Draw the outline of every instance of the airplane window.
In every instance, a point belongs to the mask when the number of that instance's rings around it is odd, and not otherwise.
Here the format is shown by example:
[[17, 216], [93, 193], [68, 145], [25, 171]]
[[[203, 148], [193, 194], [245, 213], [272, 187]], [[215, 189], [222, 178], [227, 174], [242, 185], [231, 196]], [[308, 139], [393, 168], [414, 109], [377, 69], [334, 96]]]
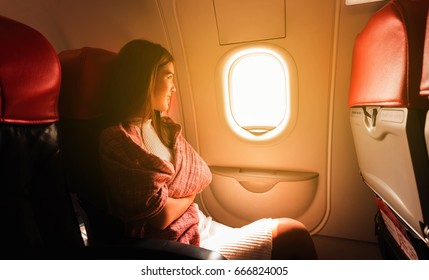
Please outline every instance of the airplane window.
[[285, 116], [286, 110], [286, 97], [287, 93], [286, 82], [286, 75], [284, 67], [279, 59], [270, 54], [261, 52], [245, 55], [237, 59], [232, 65], [229, 76], [229, 95], [231, 111], [235, 122], [241, 127], [256, 135], [265, 133], [276, 128], [280, 125]]
[[256, 45], [244, 45], [233, 49], [226, 53], [218, 65], [219, 82], [222, 89], [221, 100], [223, 115], [230, 128], [243, 139], [260, 141], [273, 139], [291, 130], [296, 117], [297, 95], [297, 80], [296, 67], [292, 58], [284, 49], [268, 44], [260, 44]]

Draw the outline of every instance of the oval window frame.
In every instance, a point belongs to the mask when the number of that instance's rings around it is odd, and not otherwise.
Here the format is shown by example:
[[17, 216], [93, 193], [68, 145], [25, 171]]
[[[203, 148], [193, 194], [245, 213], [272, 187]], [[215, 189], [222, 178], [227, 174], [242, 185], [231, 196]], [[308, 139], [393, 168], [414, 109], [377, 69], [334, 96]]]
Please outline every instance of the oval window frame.
[[[254, 142], [269, 142], [288, 136], [295, 125], [297, 116], [298, 104], [298, 81], [297, 70], [295, 62], [291, 55], [284, 49], [272, 44], [267, 44], [259, 43], [257, 44], [248, 44], [235, 47], [226, 52], [219, 61], [216, 68], [216, 94], [218, 101], [218, 109], [223, 120], [233, 133], [241, 139]], [[280, 61], [284, 68], [286, 83], [286, 110], [284, 118], [278, 126], [272, 129], [258, 133], [242, 127], [235, 121], [230, 101], [230, 71], [234, 64], [243, 57], [256, 53], [264, 53], [275, 57]]]

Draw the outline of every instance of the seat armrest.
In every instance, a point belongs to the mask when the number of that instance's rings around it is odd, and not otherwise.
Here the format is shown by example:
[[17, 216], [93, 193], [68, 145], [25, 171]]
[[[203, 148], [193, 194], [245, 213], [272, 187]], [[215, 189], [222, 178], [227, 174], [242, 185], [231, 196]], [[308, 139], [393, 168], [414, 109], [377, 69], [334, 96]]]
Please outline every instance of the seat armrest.
[[103, 244], [91, 245], [84, 248], [82, 257], [86, 259], [109, 259], [122, 260], [126, 259], [153, 260], [159, 259], [182, 260], [225, 260], [226, 258], [217, 252], [200, 247], [169, 240], [149, 239], [143, 238], [145, 239], [130, 239], [122, 240], [114, 244]]

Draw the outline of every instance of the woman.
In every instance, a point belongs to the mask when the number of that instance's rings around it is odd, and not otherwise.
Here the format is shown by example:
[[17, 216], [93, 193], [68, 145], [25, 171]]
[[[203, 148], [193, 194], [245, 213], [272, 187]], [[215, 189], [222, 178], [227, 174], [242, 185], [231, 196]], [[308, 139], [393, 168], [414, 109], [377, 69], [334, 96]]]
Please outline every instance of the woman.
[[175, 93], [173, 56], [160, 45], [143, 40], [135, 40], [126, 44], [120, 51], [116, 59], [107, 98], [106, 111], [111, 125], [103, 131], [100, 141], [101, 164], [108, 187], [108, 192], [112, 214], [117, 216], [124, 222], [127, 234], [133, 237], [148, 237], [175, 240], [181, 242], [200, 246], [219, 251], [228, 259], [315, 259], [316, 255], [310, 235], [304, 225], [292, 219], [262, 219], [242, 228], [235, 229], [222, 225], [203, 215], [193, 200], [211, 181], [210, 170], [202, 159], [186, 141], [181, 134], [181, 126], [161, 114], [168, 111], [171, 95]]

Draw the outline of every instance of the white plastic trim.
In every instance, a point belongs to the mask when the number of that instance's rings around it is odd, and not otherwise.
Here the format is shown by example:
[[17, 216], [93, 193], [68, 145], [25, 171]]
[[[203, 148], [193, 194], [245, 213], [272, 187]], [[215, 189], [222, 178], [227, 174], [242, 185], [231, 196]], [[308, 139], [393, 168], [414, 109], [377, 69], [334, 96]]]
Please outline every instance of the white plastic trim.
[[345, 0], [345, 2], [346, 6], [350, 6], [360, 4], [376, 2], [384, 1], [386, 0]]

